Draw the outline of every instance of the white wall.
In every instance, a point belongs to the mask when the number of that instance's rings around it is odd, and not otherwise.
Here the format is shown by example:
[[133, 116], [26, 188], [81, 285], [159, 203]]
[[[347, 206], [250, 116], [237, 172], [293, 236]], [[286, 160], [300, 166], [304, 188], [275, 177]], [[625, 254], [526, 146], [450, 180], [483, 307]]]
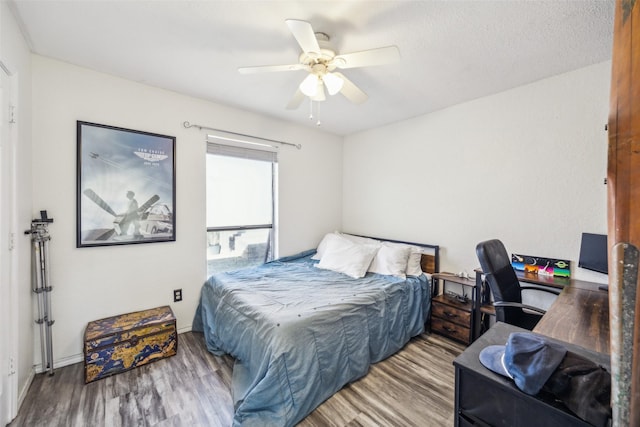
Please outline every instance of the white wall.
[[[470, 271], [477, 266], [474, 249], [478, 241], [495, 237], [502, 239], [510, 252], [577, 260], [581, 231], [606, 233], [606, 141], [610, 63], [603, 63], [396, 124], [345, 137], [344, 145], [339, 137], [136, 83], [34, 55], [32, 59], [33, 79], [33, 202], [29, 217], [46, 208], [54, 219], [51, 242], [55, 353], [56, 366], [80, 360], [83, 329], [89, 320], [169, 303], [178, 317], [179, 330], [189, 329], [205, 272], [204, 133], [181, 127], [184, 121], [304, 144], [300, 151], [286, 147], [281, 150], [279, 192], [280, 256], [314, 247], [326, 231], [337, 229], [381, 237], [440, 244], [442, 248], [442, 271]], [[76, 119], [177, 136], [177, 242], [75, 249]], [[574, 268], [574, 277], [605, 282], [605, 276]], [[172, 289], [183, 288], [184, 301], [172, 304]], [[31, 185], [29, 163], [23, 161], [25, 181]]]
[[607, 135], [603, 127], [607, 121], [611, 62], [605, 62], [409, 120], [346, 137], [344, 148], [343, 229], [358, 233], [442, 245], [441, 271], [470, 272], [479, 266], [475, 253], [476, 243], [491, 238], [500, 238], [510, 252], [572, 260], [572, 277], [606, 283], [606, 276], [577, 268], [581, 232], [606, 233], [606, 191]]
[[[33, 187], [34, 213], [46, 208], [55, 221], [51, 228], [51, 279], [53, 286], [54, 352], [58, 365], [81, 360], [82, 336], [87, 322], [104, 317], [169, 304], [177, 317], [178, 329], [184, 331], [190, 328], [202, 285], [206, 278], [205, 170], [205, 134], [193, 128], [184, 129], [183, 121], [304, 145], [301, 150], [285, 146], [279, 152], [279, 227], [280, 256], [315, 247], [325, 232], [341, 227], [342, 177], [342, 139], [325, 133], [196, 99], [34, 55], [33, 60]], [[176, 242], [104, 247], [76, 248], [76, 120], [80, 120], [168, 135], [177, 136], [177, 173]], [[183, 302], [172, 303], [172, 289], [183, 288]]]
[[[23, 400], [33, 374], [33, 339], [32, 326], [35, 318], [32, 311], [30, 239], [22, 233], [29, 228], [32, 217], [31, 169], [31, 53], [6, 2], [0, 1], [0, 59], [10, 71], [14, 93], [14, 100], [17, 104], [16, 121], [11, 131], [15, 139], [14, 168], [14, 179], [15, 203], [12, 207], [13, 215], [11, 226], [15, 235], [15, 247], [12, 252], [13, 286], [17, 291], [17, 298], [11, 300], [17, 300], [17, 305], [11, 308], [17, 323], [12, 326], [17, 337], [17, 348], [11, 348], [12, 355], [15, 359], [18, 398]], [[10, 298], [4, 293], [0, 298]]]

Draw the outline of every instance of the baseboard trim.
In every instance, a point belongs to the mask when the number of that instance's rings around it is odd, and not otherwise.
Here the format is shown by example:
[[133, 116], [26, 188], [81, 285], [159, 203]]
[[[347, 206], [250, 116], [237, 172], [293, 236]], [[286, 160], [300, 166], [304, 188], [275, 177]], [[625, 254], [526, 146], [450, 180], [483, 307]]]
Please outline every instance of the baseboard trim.
[[[77, 363], [84, 362], [84, 354], [76, 354], [69, 356], [56, 360], [54, 363], [54, 369], [60, 368]], [[41, 364], [34, 366], [34, 370], [32, 370], [31, 378], [30, 382], [33, 378], [34, 373], [39, 374], [45, 372], [42, 368]], [[186, 326], [188, 327], [181, 328], [177, 330], [178, 334], [192, 331], [192, 326]]]
[[27, 395], [29, 389], [35, 377], [35, 369], [32, 367], [26, 380], [22, 387], [20, 389], [18, 396], [17, 409], [16, 414], [12, 414], [14, 419], [17, 415]]
[[[83, 362], [84, 358], [83, 354], [77, 354], [58, 359], [54, 361], [54, 370], [60, 368], [77, 363]], [[36, 374], [44, 373], [45, 371], [42, 367], [42, 363], [34, 366]]]
[[177, 330], [178, 334], [184, 333], [186, 332], [190, 332], [192, 329], [191, 324], [190, 326], [184, 327]]

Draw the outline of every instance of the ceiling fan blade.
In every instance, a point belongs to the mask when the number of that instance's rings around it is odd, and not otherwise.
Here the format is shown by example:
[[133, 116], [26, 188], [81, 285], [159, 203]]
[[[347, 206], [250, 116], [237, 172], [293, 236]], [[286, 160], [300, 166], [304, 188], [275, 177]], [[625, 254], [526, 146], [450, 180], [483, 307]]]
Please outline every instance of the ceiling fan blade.
[[337, 55], [333, 60], [333, 64], [338, 68], [343, 69], [379, 65], [387, 64], [398, 61], [400, 57], [399, 49], [395, 46], [389, 46], [385, 47], [339, 55]]
[[289, 102], [286, 107], [286, 109], [292, 110], [297, 109], [305, 98], [305, 95], [300, 91], [302, 90], [298, 89]]
[[290, 19], [285, 21], [296, 40], [305, 53], [315, 53], [316, 55], [320, 55], [320, 48], [312, 27], [311, 24], [305, 21]]
[[326, 87], [329, 94], [333, 96], [341, 90], [344, 83], [344, 80], [333, 73], [326, 73], [322, 78], [323, 82]]
[[334, 71], [333, 75], [334, 74], [342, 79], [344, 83], [340, 92], [350, 101], [355, 104], [360, 104], [364, 102], [368, 99], [368, 95], [359, 88], [342, 74]]
[[292, 71], [293, 71], [307, 68], [304, 64], [288, 64], [286, 65], [281, 65], [259, 66], [241, 67], [237, 70], [242, 74], [252, 74], [266, 72]]

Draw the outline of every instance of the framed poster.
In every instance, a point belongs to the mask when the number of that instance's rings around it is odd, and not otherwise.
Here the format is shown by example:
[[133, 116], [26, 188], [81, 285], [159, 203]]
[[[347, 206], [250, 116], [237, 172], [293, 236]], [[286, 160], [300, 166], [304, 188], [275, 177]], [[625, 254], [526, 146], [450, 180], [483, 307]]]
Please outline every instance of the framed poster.
[[172, 241], [176, 240], [175, 221], [175, 137], [92, 123], [77, 121], [77, 247], [84, 247]]

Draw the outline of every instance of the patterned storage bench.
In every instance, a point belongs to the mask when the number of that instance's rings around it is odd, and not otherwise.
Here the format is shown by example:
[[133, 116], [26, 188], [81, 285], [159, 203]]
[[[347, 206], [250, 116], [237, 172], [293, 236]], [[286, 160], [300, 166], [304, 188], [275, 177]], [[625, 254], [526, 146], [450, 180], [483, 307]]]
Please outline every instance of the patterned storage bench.
[[165, 306], [147, 310], [115, 316], [90, 322], [86, 327], [84, 339], [85, 384], [115, 374], [126, 371], [153, 361], [175, 355], [177, 351], [177, 337], [175, 316], [169, 306]]

